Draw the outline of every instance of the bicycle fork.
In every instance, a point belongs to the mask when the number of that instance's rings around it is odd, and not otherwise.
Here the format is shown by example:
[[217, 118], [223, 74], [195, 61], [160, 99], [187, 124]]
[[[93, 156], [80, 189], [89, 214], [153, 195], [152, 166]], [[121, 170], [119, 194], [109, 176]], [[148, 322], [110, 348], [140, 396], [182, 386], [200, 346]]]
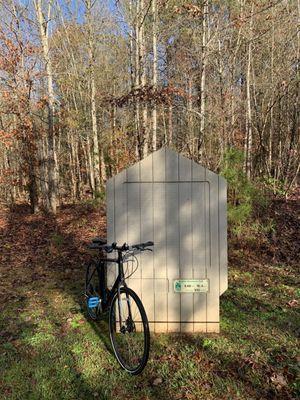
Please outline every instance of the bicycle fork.
[[127, 292], [126, 293], [126, 303], [128, 310], [128, 317], [125, 321], [124, 319], [124, 326], [123, 323], [123, 315], [127, 316], [124, 314], [123, 313], [123, 308], [124, 306], [121, 297], [121, 285], [119, 285], [118, 288], [118, 302], [119, 320], [120, 332], [125, 333], [128, 327], [126, 326], [128, 322], [127, 320], [129, 319], [132, 324], [132, 317], [131, 306], [129, 296]]

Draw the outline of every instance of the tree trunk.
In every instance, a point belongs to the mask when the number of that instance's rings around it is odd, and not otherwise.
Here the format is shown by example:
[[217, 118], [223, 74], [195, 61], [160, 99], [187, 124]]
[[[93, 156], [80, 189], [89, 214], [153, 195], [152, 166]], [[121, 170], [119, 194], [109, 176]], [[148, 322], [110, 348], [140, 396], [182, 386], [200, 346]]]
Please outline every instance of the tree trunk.
[[172, 104], [169, 104], [168, 109], [168, 141], [168, 145], [171, 145], [173, 141], [173, 108]]
[[101, 165], [99, 145], [98, 132], [97, 120], [96, 101], [96, 94], [95, 71], [95, 37], [93, 24], [92, 17], [92, 6], [93, 8], [92, 0], [86, 0], [85, 5], [86, 5], [87, 21], [88, 44], [89, 66], [89, 84], [91, 92], [90, 95], [91, 119], [92, 125], [92, 141], [93, 145], [92, 164], [94, 181], [93, 186], [93, 194], [94, 198], [100, 191], [101, 181]]
[[47, 149], [46, 138], [43, 136], [41, 136], [38, 142], [38, 159], [40, 178], [39, 183], [40, 181], [40, 191], [43, 205], [47, 205], [48, 199], [48, 185], [47, 174], [47, 152], [46, 147]]
[[[274, 83], [274, 54], [275, 36], [274, 21], [272, 18], [272, 33], [271, 54], [271, 99], [270, 103], [271, 103], [270, 118], [270, 122], [269, 143], [269, 151], [268, 164], [269, 175], [271, 176], [272, 171], [272, 167], [273, 161], [272, 162], [273, 144], [274, 119], [273, 117], [274, 89], [273, 87]], [[274, 17], [273, 7], [272, 9], [272, 16]]]
[[[140, 23], [139, 21], [140, 27], [140, 61], [139, 59], [140, 65], [140, 84], [142, 90], [145, 91], [146, 89], [146, 60], [145, 41], [144, 12], [144, 0], [140, 0]], [[142, 136], [141, 141], [143, 148], [142, 154], [141, 155], [141, 159], [143, 156], [147, 156], [148, 152], [149, 142], [148, 116], [148, 109], [147, 104], [145, 99], [142, 106], [142, 125], [141, 134]]]
[[140, 18], [139, 16], [141, 11], [140, 8], [140, 0], [137, 0], [136, 4], [135, 33], [135, 88], [134, 88], [137, 94], [135, 97], [135, 119], [136, 141], [136, 155], [137, 159], [141, 159], [141, 149], [142, 145], [140, 127], [140, 103], [139, 99], [140, 79]]
[[252, 4], [250, 24], [250, 37], [248, 47], [247, 71], [246, 78], [246, 101], [247, 105], [246, 124], [245, 152], [245, 170], [248, 180], [251, 176], [252, 160], [252, 113], [251, 102], [251, 74], [252, 52], [252, 42], [253, 18], [254, 4]]
[[95, 192], [95, 183], [94, 170], [93, 161], [91, 155], [91, 147], [89, 137], [87, 137], [86, 141], [86, 145], [85, 147], [83, 143], [83, 149], [86, 161], [86, 166], [88, 181], [93, 196]]
[[47, 17], [44, 16], [42, 8], [42, 0], [34, 0], [35, 7], [40, 31], [40, 35], [42, 46], [46, 72], [47, 81], [48, 109], [48, 124], [47, 147], [47, 161], [48, 183], [48, 193], [46, 206], [49, 211], [56, 213], [57, 205], [57, 178], [56, 161], [55, 139], [54, 126], [55, 102], [53, 84], [53, 80], [52, 65], [49, 52], [49, 24], [51, 13], [52, 2], [49, 0], [47, 4], [48, 8], [48, 13]]
[[[152, 84], [154, 92], [156, 94], [157, 86], [157, 63], [158, 65], [157, 51], [157, 0], [152, 0], [152, 16], [153, 20], [152, 27], [152, 38], [153, 60], [153, 77]], [[154, 152], [157, 148], [157, 111], [156, 98], [153, 102], [152, 115], [152, 146]]]
[[75, 162], [76, 180], [75, 179], [76, 187], [76, 199], [80, 201], [81, 195], [82, 178], [81, 165], [79, 155], [80, 144], [81, 140], [78, 138], [75, 142]]
[[203, 151], [202, 146], [204, 140], [205, 128], [205, 119], [206, 97], [206, 76], [207, 54], [207, 44], [208, 22], [208, 1], [206, 0], [203, 5], [202, 31], [202, 65], [200, 85], [200, 116], [201, 114], [200, 123], [200, 128], [198, 144], [198, 149], [199, 157], [201, 160]]
[[[240, 46], [242, 27], [242, 23], [239, 28], [237, 37], [237, 41], [232, 62], [232, 66], [231, 87], [231, 105], [230, 109], [231, 117], [231, 123], [230, 142], [231, 146], [234, 143], [235, 139], [235, 126], [236, 118], [235, 111], [236, 107], [235, 106], [236, 98], [234, 95], [236, 84], [236, 76], [235, 78], [236, 70], [236, 62], [238, 51]], [[240, 17], [243, 18], [244, 2], [246, 0], [239, 0], [239, 9]]]
[[115, 149], [116, 143], [116, 106], [113, 102], [113, 104], [111, 104], [111, 124], [110, 145], [110, 155], [109, 153], [110, 165], [109, 167], [110, 169], [109, 173], [111, 178], [115, 172], [116, 174], [116, 168], [115, 168], [117, 160], [116, 161], [117, 156], [116, 147]]
[[76, 197], [76, 178], [75, 157], [75, 151], [74, 135], [72, 131], [67, 131], [67, 138], [69, 145], [70, 143], [69, 162], [69, 170], [70, 184], [71, 194], [73, 202], [75, 201]]

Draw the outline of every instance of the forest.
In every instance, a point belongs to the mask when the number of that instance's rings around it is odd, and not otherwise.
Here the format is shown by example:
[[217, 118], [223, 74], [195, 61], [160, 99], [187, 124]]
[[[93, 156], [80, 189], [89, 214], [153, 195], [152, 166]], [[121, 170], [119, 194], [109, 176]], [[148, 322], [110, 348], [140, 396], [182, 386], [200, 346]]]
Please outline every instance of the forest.
[[[127, 400], [294, 400], [300, 396], [299, 368], [300, 284], [299, 280], [300, 226], [300, 0], [0, 0], [0, 398], [4, 400], [72, 400], [76, 399]], [[87, 317], [86, 300], [83, 295], [86, 266], [94, 253], [86, 247], [94, 236], [106, 237], [106, 183], [108, 179], [165, 146], [227, 179], [228, 251], [228, 290], [220, 297], [220, 333], [167, 334], [151, 333], [150, 358], [142, 374], [132, 377], [120, 368], [111, 349], [107, 320], [93, 321]]]
[[1, 86], [0, 115], [0, 153], [1, 199], [11, 205], [21, 200], [30, 202], [33, 213], [41, 208], [54, 213], [59, 204], [102, 196], [107, 178], [164, 145], [172, 147], [210, 169], [219, 172], [227, 164], [226, 159], [241, 160], [246, 178], [275, 193], [289, 194], [296, 184], [299, 171], [299, 57], [300, 52], [299, 1], [197, 1], [189, 3], [177, 0], [165, 1], [64, 1], [8, 1], [1, 1], [0, 52]]

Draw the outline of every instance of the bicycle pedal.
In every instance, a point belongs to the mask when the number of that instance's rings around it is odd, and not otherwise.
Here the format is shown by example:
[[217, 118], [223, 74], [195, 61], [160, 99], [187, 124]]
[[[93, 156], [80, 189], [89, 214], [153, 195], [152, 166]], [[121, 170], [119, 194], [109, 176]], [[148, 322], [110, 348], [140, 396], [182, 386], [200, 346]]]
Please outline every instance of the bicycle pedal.
[[94, 308], [98, 306], [100, 301], [99, 297], [90, 297], [88, 300], [88, 307], [90, 308]]

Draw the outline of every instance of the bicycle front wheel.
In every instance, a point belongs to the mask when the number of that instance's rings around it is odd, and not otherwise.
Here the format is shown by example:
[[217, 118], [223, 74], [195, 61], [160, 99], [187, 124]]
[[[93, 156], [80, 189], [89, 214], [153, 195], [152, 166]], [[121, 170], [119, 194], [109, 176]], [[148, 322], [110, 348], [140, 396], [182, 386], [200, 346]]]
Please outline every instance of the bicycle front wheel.
[[109, 326], [111, 343], [116, 357], [121, 366], [128, 372], [133, 375], [139, 374], [145, 367], [149, 357], [150, 339], [148, 320], [144, 308], [140, 299], [134, 291], [126, 287], [121, 287], [120, 293], [116, 292], [113, 297], [111, 304], [109, 315]]

